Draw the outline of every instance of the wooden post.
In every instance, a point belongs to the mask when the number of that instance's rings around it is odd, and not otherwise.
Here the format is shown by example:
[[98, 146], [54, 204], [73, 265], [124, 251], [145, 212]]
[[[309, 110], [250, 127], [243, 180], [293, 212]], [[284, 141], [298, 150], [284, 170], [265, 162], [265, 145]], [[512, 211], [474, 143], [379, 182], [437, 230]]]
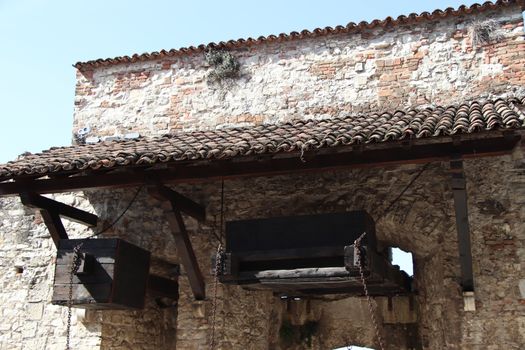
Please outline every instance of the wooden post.
[[168, 220], [178, 253], [187, 274], [192, 291], [196, 300], [201, 300], [205, 299], [205, 283], [200, 269], [185, 226], [181, 211], [185, 211], [190, 215], [203, 220], [205, 211], [203, 207], [163, 185], [159, 185], [149, 189], [149, 193], [158, 199], [170, 204], [172, 212], [168, 216]]
[[450, 169], [452, 177], [452, 187], [454, 202], [458, 240], [459, 253], [461, 273], [461, 283], [463, 292], [474, 292], [474, 283], [472, 265], [472, 259], [470, 233], [468, 214], [467, 194], [466, 187], [466, 181], [463, 170], [463, 161], [460, 156], [454, 156], [450, 163]]

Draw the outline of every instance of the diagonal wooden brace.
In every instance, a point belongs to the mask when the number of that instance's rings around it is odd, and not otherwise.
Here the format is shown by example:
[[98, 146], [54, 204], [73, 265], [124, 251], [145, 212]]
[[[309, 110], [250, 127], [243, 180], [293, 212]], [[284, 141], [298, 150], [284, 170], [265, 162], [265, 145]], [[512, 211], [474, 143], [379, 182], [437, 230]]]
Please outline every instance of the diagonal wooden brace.
[[168, 216], [168, 222], [170, 226], [177, 250], [187, 274], [192, 291], [196, 300], [201, 300], [205, 299], [205, 283], [187, 232], [181, 212], [185, 212], [189, 215], [203, 220], [205, 216], [205, 211], [203, 207], [163, 185], [159, 185], [149, 189], [149, 193], [156, 198], [170, 204], [172, 212]]
[[87, 212], [54, 200], [34, 193], [20, 193], [21, 200], [24, 205], [33, 208], [39, 209], [42, 216], [43, 220], [49, 231], [54, 243], [58, 248], [58, 243], [60, 239], [68, 239], [68, 236], [61, 220], [61, 217], [65, 217], [73, 221], [90, 226], [97, 226], [98, 217], [95, 215]]
[[467, 200], [466, 181], [463, 170], [463, 161], [461, 157], [455, 156], [450, 162], [450, 170], [452, 177], [452, 187], [456, 220], [456, 224], [458, 239], [459, 254], [461, 273], [461, 283], [463, 292], [474, 292], [474, 284], [472, 262], [470, 231], [468, 215], [468, 207]]

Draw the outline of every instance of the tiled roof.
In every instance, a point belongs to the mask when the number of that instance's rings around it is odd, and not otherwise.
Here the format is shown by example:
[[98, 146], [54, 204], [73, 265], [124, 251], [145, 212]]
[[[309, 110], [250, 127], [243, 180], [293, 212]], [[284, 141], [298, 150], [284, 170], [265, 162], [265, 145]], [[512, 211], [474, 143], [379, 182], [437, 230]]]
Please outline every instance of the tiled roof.
[[232, 40], [225, 42], [203, 44], [196, 47], [192, 46], [177, 49], [165, 50], [158, 52], [135, 54], [131, 56], [121, 56], [113, 58], [101, 59], [75, 63], [73, 66], [80, 70], [85, 70], [94, 68], [122, 63], [128, 63], [158, 59], [165, 57], [184, 55], [203, 52], [209, 49], [222, 49], [227, 50], [236, 48], [273, 42], [286, 41], [345, 33], [354, 33], [369, 29], [415, 23], [417, 22], [435, 20], [447, 17], [478, 13], [504, 6], [519, 5], [525, 10], [525, 0], [499, 0], [494, 3], [488, 1], [480, 5], [476, 3], [470, 6], [463, 5], [456, 9], [450, 7], [444, 10], [435, 10], [431, 13], [427, 12], [423, 12], [420, 14], [412, 13], [406, 16], [402, 15], [396, 18], [388, 17], [383, 20], [374, 20], [370, 22], [363, 21], [358, 24], [351, 22], [344, 26], [317, 28], [311, 31], [307, 30], [303, 30], [300, 32], [292, 32], [288, 34], [282, 33], [278, 35], [261, 36], [256, 39], [252, 38]]
[[418, 110], [398, 111], [331, 119], [298, 121], [278, 125], [268, 124], [251, 127], [236, 128], [180, 133], [152, 138], [140, 138], [132, 140], [110, 141], [91, 144], [52, 148], [41, 153], [26, 155], [19, 159], [0, 166], [0, 182], [21, 175], [36, 174], [49, 174], [63, 172], [136, 165], [151, 165], [157, 163], [197, 160], [204, 159], [228, 159], [241, 156], [297, 152], [348, 145], [378, 143], [415, 138], [415, 139], [462, 134], [470, 134], [491, 130], [519, 129], [524, 127], [525, 115], [525, 97], [480, 102], [475, 101], [455, 106], [429, 108]]

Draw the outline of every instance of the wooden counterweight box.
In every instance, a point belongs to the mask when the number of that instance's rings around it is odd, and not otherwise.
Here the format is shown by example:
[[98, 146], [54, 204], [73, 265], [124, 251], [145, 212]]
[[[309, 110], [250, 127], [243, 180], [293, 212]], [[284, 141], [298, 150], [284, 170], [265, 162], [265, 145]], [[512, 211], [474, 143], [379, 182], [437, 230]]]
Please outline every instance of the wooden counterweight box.
[[[398, 294], [410, 291], [411, 279], [403, 272], [392, 266], [387, 256], [378, 251], [374, 220], [366, 211], [353, 211], [351, 212], [267, 218], [226, 222], [226, 248], [219, 258], [221, 262], [218, 278], [222, 283], [242, 285], [249, 289], [270, 289], [279, 294], [300, 296], [310, 294], [347, 293], [362, 295], [363, 289], [359, 271], [358, 261], [362, 263], [363, 273], [369, 284], [369, 292], [374, 295]], [[354, 253], [354, 241], [364, 233], [361, 243], [361, 260]]]
[[150, 252], [120, 239], [111, 239], [94, 239], [90, 240], [74, 239], [60, 240], [57, 255], [52, 303], [59, 305], [68, 305], [69, 298], [71, 271], [74, 254], [73, 250], [79, 243], [83, 243], [80, 249], [81, 263], [77, 273], [73, 274], [72, 307], [99, 309], [140, 309], [144, 307], [145, 298], [148, 281], [150, 262]]

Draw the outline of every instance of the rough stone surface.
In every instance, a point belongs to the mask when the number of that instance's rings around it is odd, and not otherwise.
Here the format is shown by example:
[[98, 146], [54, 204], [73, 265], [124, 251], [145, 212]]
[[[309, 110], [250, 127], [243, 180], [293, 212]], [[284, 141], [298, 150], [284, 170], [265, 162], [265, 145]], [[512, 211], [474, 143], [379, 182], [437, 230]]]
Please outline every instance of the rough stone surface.
[[[206, 129], [282, 122], [294, 119], [326, 118], [370, 111], [386, 111], [418, 106], [457, 104], [470, 99], [524, 93], [525, 77], [525, 43], [523, 35], [523, 18], [517, 5], [472, 16], [463, 16], [447, 18], [440, 21], [423, 21], [418, 25], [378, 28], [355, 34], [346, 34], [260, 45], [231, 51], [240, 63], [240, 77], [217, 84], [209, 84], [206, 77], [214, 70], [206, 62], [203, 55], [189, 55], [99, 68], [93, 71], [79, 72], [76, 90], [74, 131], [87, 127], [91, 128], [90, 136], [124, 135], [130, 132], [137, 132], [143, 135], [157, 135], [182, 130]], [[472, 47], [472, 27], [493, 19], [499, 27], [499, 40]]]
[[[525, 85], [525, 56], [522, 15], [517, 7], [475, 16], [461, 16], [440, 21], [422, 22], [419, 26], [378, 29], [356, 35], [327, 37], [262, 46], [232, 52], [241, 62], [241, 77], [226, 88], [205, 83], [209, 70], [202, 57], [190, 56], [101, 68], [78, 76], [74, 130], [89, 126], [93, 137], [137, 132], [148, 136], [173, 131], [278, 122], [295, 118], [327, 118], [353, 112], [431, 104], [445, 104], [481, 96], [497, 96], [519, 92]], [[397, 246], [414, 254], [415, 287], [414, 314], [407, 314], [405, 299], [394, 303], [395, 318], [385, 306], [385, 298], [374, 298], [379, 328], [388, 349], [520, 349], [525, 343], [525, 300], [523, 296], [525, 273], [525, 161], [521, 145], [511, 155], [465, 161], [475, 284], [476, 312], [463, 311], [456, 231], [448, 164], [433, 163], [383, 218], [381, 214], [419, 171], [422, 165], [367, 169], [354, 169], [225, 181], [225, 220], [335, 212], [365, 209], [377, 220], [377, 233], [381, 246]], [[282, 300], [265, 291], [253, 291], [218, 284], [216, 304], [216, 343], [218, 349], [329, 349], [351, 344], [378, 348], [365, 299], [347, 295], [321, 296], [306, 300]], [[160, 309], [149, 296], [144, 311], [90, 311], [83, 317], [73, 317], [72, 344], [75, 349], [209, 349], [214, 302], [210, 258], [218, 246], [213, 234], [220, 232], [221, 182], [178, 185], [176, 190], [206, 206], [207, 219], [202, 224], [185, 217], [196, 255], [206, 280], [207, 300], [194, 302], [183, 268], [180, 278], [180, 298], [177, 307]], [[56, 251], [40, 216], [22, 206], [17, 198], [0, 198], [0, 349], [64, 348], [66, 308], [50, 305]], [[180, 262], [166, 218], [169, 212], [142, 188], [127, 213], [103, 236], [123, 238], [150, 251], [155, 256], [174, 263]], [[131, 189], [56, 195], [56, 199], [97, 214], [101, 219], [97, 231], [105, 227], [121, 214], [136, 193]], [[501, 25], [501, 41], [473, 47], [470, 32], [472, 22], [491, 18]], [[66, 221], [66, 228], [72, 237], [86, 237], [95, 231]]]

